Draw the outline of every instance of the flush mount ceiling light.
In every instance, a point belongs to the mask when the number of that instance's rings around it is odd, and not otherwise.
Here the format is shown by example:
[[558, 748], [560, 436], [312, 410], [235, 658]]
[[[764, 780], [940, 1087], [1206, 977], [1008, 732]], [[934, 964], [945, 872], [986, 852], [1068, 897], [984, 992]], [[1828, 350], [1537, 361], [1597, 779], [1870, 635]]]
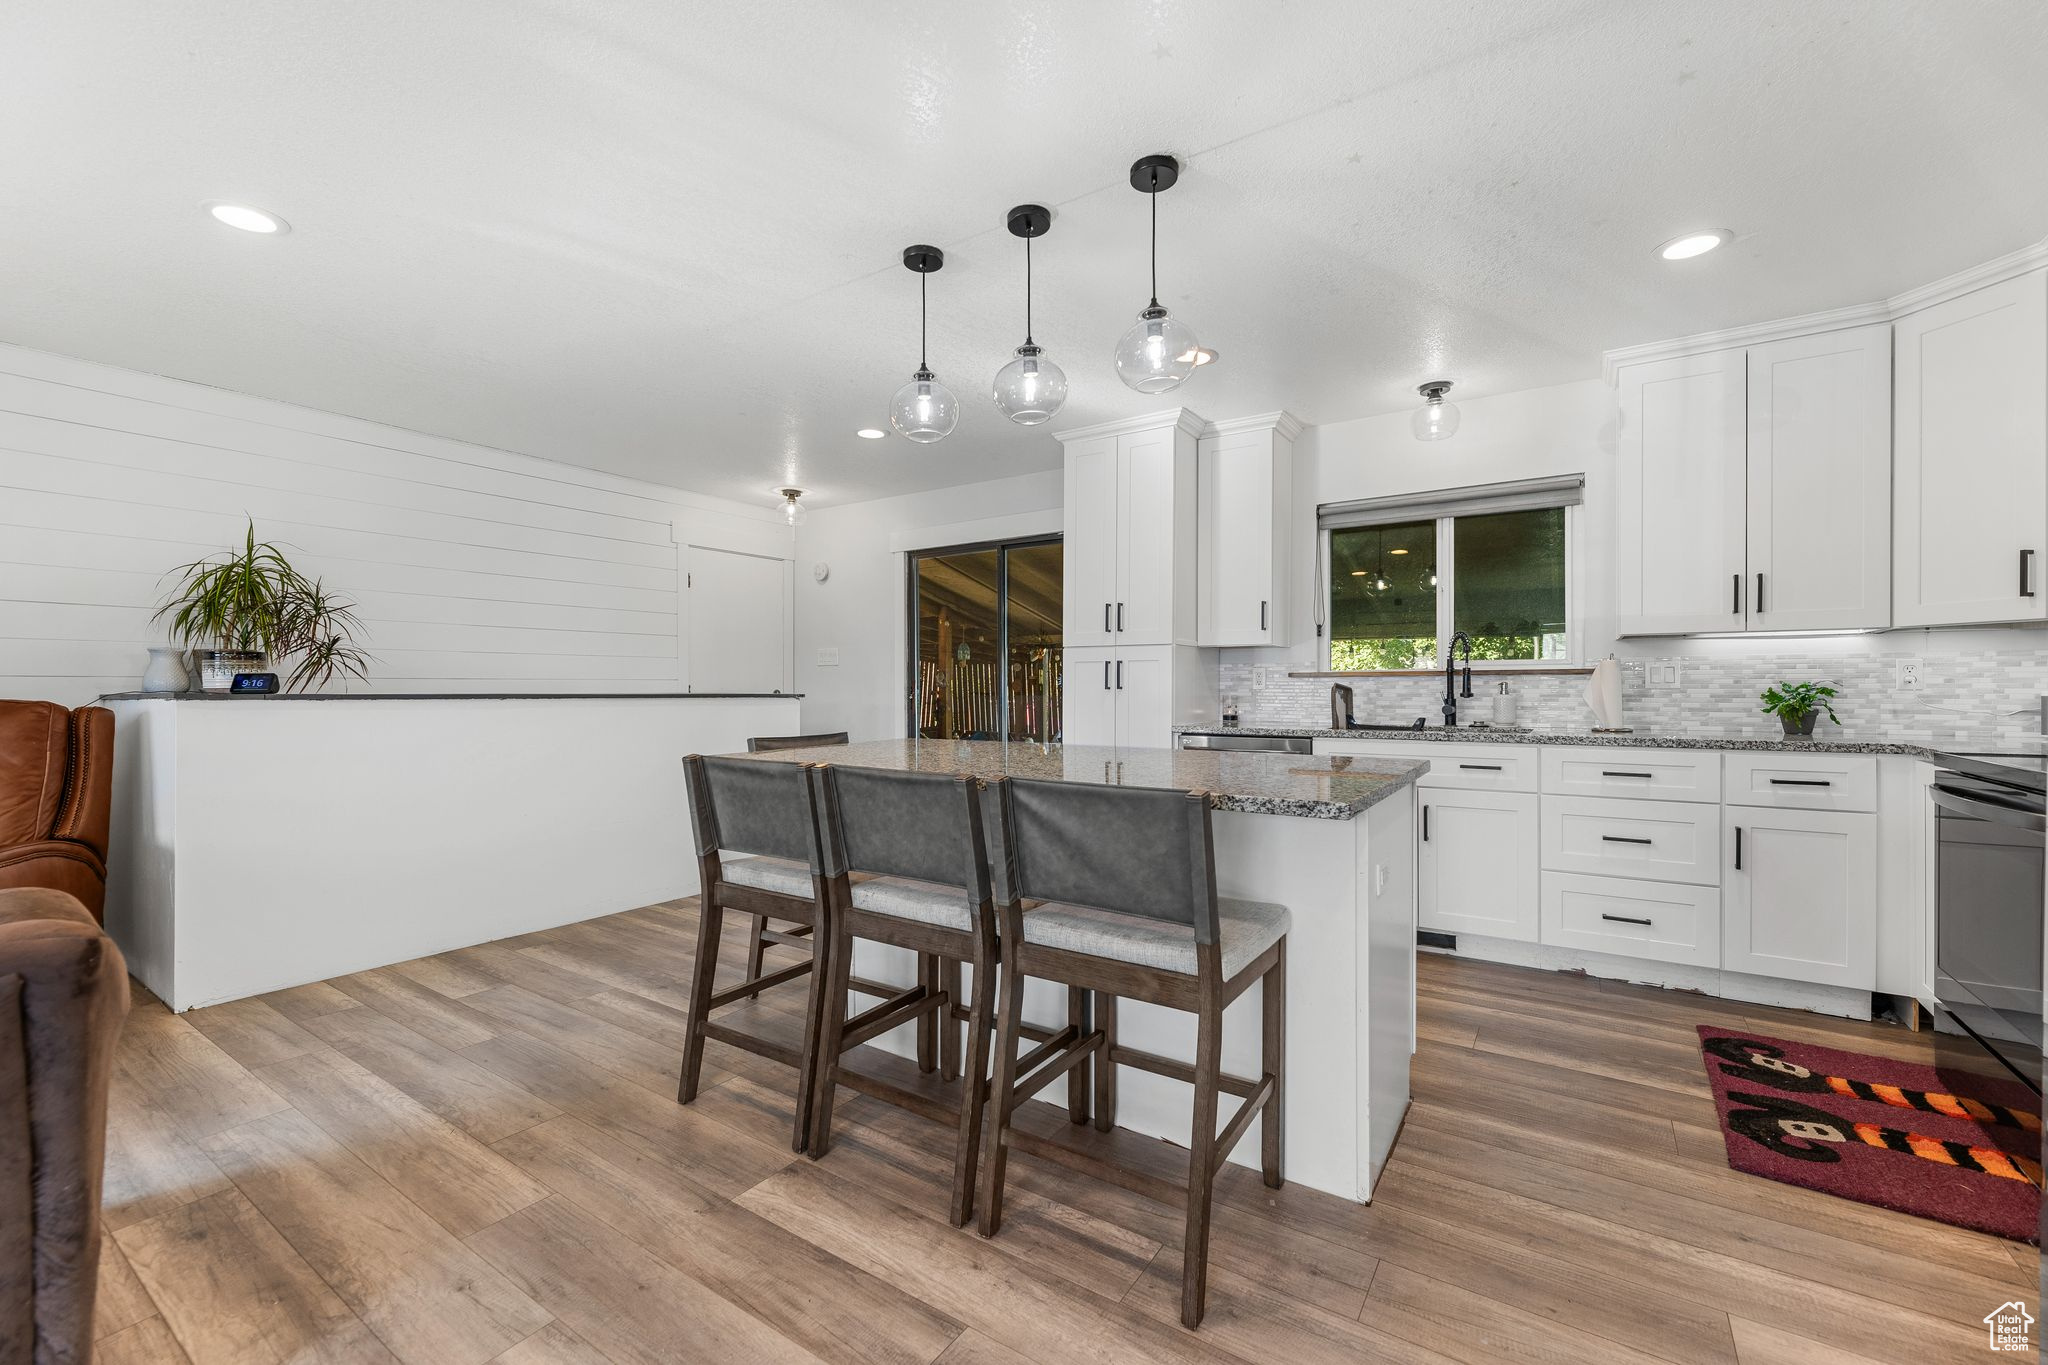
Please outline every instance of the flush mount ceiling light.
[[290, 230], [288, 223], [277, 215], [250, 206], [220, 201], [208, 201], [201, 206], [216, 220], [228, 226], [254, 233], [268, 235], [282, 234]]
[[1710, 231], [1690, 233], [1668, 240], [1656, 248], [1657, 257], [1669, 261], [1683, 260], [1705, 254], [1725, 244], [1732, 239], [1733, 233], [1724, 228]]
[[1014, 423], [1030, 426], [1044, 423], [1056, 413], [1066, 397], [1068, 382], [1061, 368], [1046, 358], [1032, 336], [1032, 306], [1031, 241], [1050, 230], [1051, 212], [1040, 205], [1023, 205], [1012, 208], [1006, 221], [1009, 232], [1024, 240], [1026, 267], [1026, 336], [1023, 344], [1016, 348], [1014, 359], [1000, 369], [993, 382], [991, 395], [997, 407]]
[[1456, 406], [1446, 401], [1444, 395], [1452, 385], [1451, 381], [1438, 380], [1422, 384], [1417, 389], [1426, 401], [1410, 418], [1413, 434], [1417, 440], [1430, 441], [1446, 439], [1456, 432], [1459, 421], [1459, 411]]
[[927, 245], [912, 245], [903, 252], [903, 265], [920, 276], [920, 363], [911, 380], [897, 392], [891, 404], [890, 421], [895, 430], [914, 442], [929, 443], [941, 440], [955, 428], [960, 413], [955, 396], [938, 381], [925, 360], [926, 334], [925, 277], [943, 267], [944, 259], [940, 249]]
[[793, 528], [802, 525], [806, 518], [806, 511], [798, 502], [804, 491], [796, 488], [783, 488], [778, 491], [778, 500], [774, 507], [783, 517], [787, 525]]
[[884, 438], [886, 432], [875, 428], [862, 428], [855, 431], [857, 436], [864, 439], [874, 440]]
[[1213, 363], [1218, 357], [1218, 351], [1205, 347], [1197, 346], [1185, 353], [1179, 358], [1190, 361], [1197, 368]]
[[1130, 181], [1134, 189], [1149, 196], [1151, 207], [1151, 297], [1135, 325], [1120, 340], [1113, 355], [1118, 376], [1130, 389], [1147, 394], [1160, 394], [1178, 387], [1196, 368], [1201, 347], [1189, 326], [1171, 317], [1157, 298], [1157, 195], [1176, 183], [1180, 166], [1171, 155], [1157, 154], [1140, 158], [1131, 168]]

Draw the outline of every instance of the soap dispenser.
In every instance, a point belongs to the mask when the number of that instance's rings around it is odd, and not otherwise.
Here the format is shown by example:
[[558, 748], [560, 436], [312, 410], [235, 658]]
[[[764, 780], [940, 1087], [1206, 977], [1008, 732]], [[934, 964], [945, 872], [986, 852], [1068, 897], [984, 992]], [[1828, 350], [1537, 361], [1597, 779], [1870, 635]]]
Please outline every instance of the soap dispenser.
[[1503, 680], [1498, 683], [1498, 690], [1492, 699], [1492, 724], [1497, 727], [1514, 727], [1517, 723], [1517, 718], [1519, 698], [1510, 692], [1508, 682]]

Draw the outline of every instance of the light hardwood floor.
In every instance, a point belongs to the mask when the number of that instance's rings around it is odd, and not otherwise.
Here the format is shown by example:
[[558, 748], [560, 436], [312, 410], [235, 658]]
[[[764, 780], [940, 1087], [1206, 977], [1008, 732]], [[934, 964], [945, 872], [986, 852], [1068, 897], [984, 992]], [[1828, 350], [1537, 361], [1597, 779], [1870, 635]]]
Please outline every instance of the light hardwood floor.
[[[949, 1140], [940, 1128], [860, 1096], [841, 1101], [836, 1149], [819, 1164], [789, 1153], [791, 1075], [776, 1065], [712, 1043], [697, 1104], [673, 1101], [696, 914], [688, 902], [663, 905], [178, 1016], [142, 991], [121, 1047], [111, 1109], [99, 1342], [101, 1365], [298, 1361], [478, 1365], [802, 1361], [1015, 1365], [1019, 1361], [1665, 1362], [1800, 1365], [1984, 1360], [1983, 1315], [2010, 1297], [2034, 1298], [2034, 1250], [1729, 1171], [1692, 1028], [1713, 1021], [1913, 1059], [1950, 1047], [1929, 1035], [1425, 955], [1414, 1106], [1374, 1204], [1364, 1208], [1228, 1166], [1215, 1217], [1209, 1316], [1198, 1334], [1177, 1325], [1178, 1212], [1017, 1156], [1004, 1234], [991, 1243], [945, 1225]], [[1171, 1149], [1123, 1132], [1101, 1138], [1036, 1105], [1032, 1122], [1166, 1166]], [[788, 1027], [788, 1011], [761, 1004], [763, 1026]]]

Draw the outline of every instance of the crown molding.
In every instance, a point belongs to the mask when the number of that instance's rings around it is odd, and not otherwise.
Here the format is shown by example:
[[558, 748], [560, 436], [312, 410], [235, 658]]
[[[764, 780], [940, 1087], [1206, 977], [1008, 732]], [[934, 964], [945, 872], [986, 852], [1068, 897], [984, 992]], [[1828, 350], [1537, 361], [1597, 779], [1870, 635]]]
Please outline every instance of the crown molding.
[[1054, 438], [1063, 442], [1156, 431], [1166, 427], [1175, 427], [1191, 436], [1200, 437], [1210, 425], [1201, 417], [1185, 406], [1152, 413], [1054, 432]]
[[1290, 412], [1280, 410], [1272, 412], [1208, 423], [1200, 434], [1204, 436], [1217, 436], [1270, 430], [1290, 441], [1297, 439], [1305, 428], [1305, 424]]
[[1681, 358], [1877, 323], [1888, 322], [2048, 265], [2048, 238], [2025, 248], [1877, 302], [1609, 350], [1603, 354], [1603, 378], [1613, 386], [1620, 366]]

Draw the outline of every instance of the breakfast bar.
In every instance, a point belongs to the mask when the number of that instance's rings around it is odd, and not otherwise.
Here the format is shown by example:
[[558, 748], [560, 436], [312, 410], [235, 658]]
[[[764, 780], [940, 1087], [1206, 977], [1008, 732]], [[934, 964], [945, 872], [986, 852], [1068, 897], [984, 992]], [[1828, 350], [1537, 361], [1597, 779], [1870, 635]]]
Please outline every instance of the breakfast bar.
[[[761, 761], [804, 761], [860, 767], [1209, 792], [1214, 816], [1217, 890], [1223, 896], [1286, 905], [1291, 912], [1284, 1154], [1287, 1180], [1362, 1202], [1368, 1200], [1407, 1110], [1415, 1025], [1415, 781], [1430, 768], [1427, 761], [925, 739], [906, 739], [761, 753]], [[1189, 1089], [1184, 1084], [1126, 1067], [1121, 1071], [1119, 1125], [1184, 1146], [1190, 1137]], [[1187, 1014], [1125, 1002], [1118, 1025], [1130, 1047], [1192, 1061], [1195, 1029]], [[1225, 1013], [1224, 1070], [1257, 1074], [1260, 992], [1254, 986]], [[914, 981], [914, 954], [862, 942], [856, 947], [855, 975], [907, 987]], [[1062, 990], [1033, 980], [1026, 997], [1026, 1018], [1065, 1017]], [[1230, 1159], [1258, 1168], [1257, 1131], [1241, 1140]], [[892, 1051], [913, 1055], [912, 1035], [907, 1029], [875, 1040]]]

